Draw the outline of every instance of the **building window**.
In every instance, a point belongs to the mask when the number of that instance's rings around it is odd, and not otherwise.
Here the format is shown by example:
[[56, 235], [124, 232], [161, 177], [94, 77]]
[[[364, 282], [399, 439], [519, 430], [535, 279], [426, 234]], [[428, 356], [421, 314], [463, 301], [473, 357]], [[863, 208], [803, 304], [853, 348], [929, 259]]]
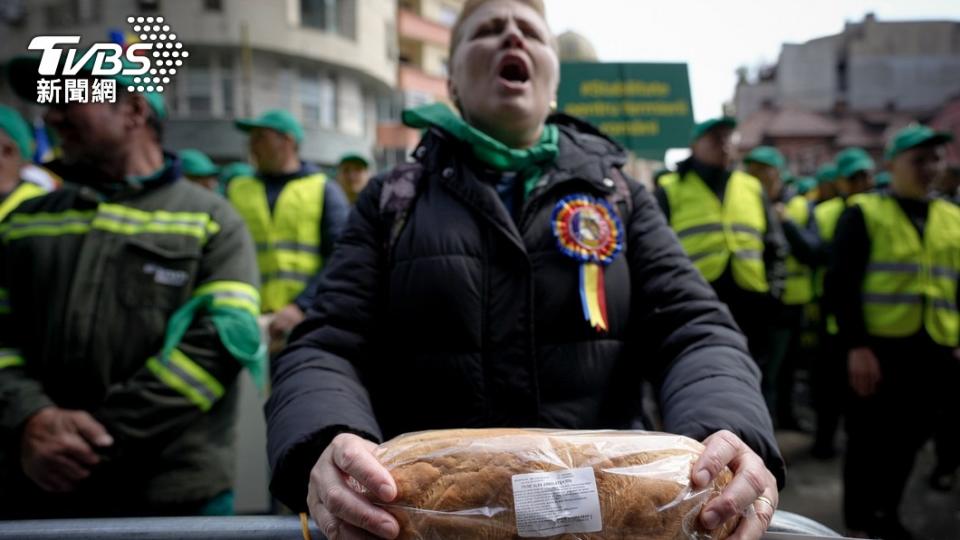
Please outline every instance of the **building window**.
[[356, 39], [356, 0], [301, 0], [301, 23], [305, 26], [323, 31], [337, 34], [350, 39]]
[[402, 96], [398, 91], [378, 100], [376, 104], [377, 108], [377, 122], [394, 122], [399, 120], [403, 109]]
[[223, 110], [224, 117], [233, 117], [235, 113], [235, 86], [234, 67], [232, 61], [228, 59], [222, 59], [221, 68], [221, 86]]
[[45, 6], [45, 15], [48, 29], [63, 28], [99, 22], [102, 10], [102, 0], [61, 0]]
[[222, 11], [222, 0], [204, 0], [204, 9], [207, 11], [215, 11], [217, 12]]
[[288, 66], [281, 66], [279, 71], [278, 88], [278, 106], [285, 109], [291, 109], [293, 106], [294, 80], [294, 70]]
[[300, 73], [299, 85], [301, 110], [304, 126], [311, 128], [335, 129], [337, 108], [336, 97], [336, 81], [332, 76], [310, 72]]
[[192, 115], [196, 114], [209, 116], [212, 112], [212, 78], [209, 66], [203, 65], [194, 60], [186, 71], [186, 87], [188, 111]]
[[361, 90], [360, 101], [358, 114], [360, 119], [361, 133], [364, 137], [371, 135], [369, 123], [372, 121], [375, 122], [375, 119], [369, 118], [367, 106], [370, 101], [366, 91]]
[[397, 61], [399, 58], [399, 46], [396, 23], [391, 22], [387, 22], [385, 31], [386, 43], [386, 56], [389, 61]]

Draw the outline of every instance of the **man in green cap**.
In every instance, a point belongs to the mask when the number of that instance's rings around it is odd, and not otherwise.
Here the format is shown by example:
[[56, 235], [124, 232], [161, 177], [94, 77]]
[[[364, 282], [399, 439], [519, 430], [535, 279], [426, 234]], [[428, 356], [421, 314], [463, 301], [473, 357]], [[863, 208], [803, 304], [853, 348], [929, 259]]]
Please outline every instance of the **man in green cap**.
[[[818, 353], [813, 355], [811, 363], [811, 386], [812, 400], [816, 418], [816, 434], [812, 452], [815, 457], [822, 459], [832, 458], [835, 454], [834, 441], [841, 414], [844, 378], [839, 366], [842, 362], [830, 356], [831, 337], [827, 333], [823, 313], [823, 282], [829, 257], [828, 249], [833, 237], [825, 234], [825, 229], [833, 230], [837, 211], [842, 212], [843, 204], [837, 187], [838, 175], [836, 165], [831, 162], [820, 165], [815, 174], [816, 194], [814, 201], [814, 223], [821, 241], [820, 255], [814, 267], [814, 296], [818, 303], [816, 314], [818, 321]], [[828, 211], [824, 209], [816, 210], [829, 201], [833, 201], [826, 206], [838, 205]]]
[[790, 253], [786, 262], [786, 281], [782, 299], [783, 307], [775, 314], [767, 314], [771, 322], [770, 333], [770, 352], [766, 364], [763, 368], [763, 392], [770, 410], [780, 428], [796, 428], [798, 424], [792, 407], [793, 369], [797, 365], [805, 306], [813, 300], [813, 279], [811, 267], [818, 262], [819, 240], [812, 214], [812, 205], [802, 196], [793, 194], [786, 188], [782, 178], [786, 171], [786, 161], [780, 151], [771, 146], [759, 146], [750, 151], [743, 160], [747, 172], [761, 181], [768, 199], [774, 206], [788, 244]]
[[352, 152], [344, 155], [340, 158], [337, 170], [337, 181], [345, 192], [350, 203], [354, 204], [359, 194], [370, 180], [369, 161], [362, 153]]
[[[871, 188], [875, 163], [866, 151], [860, 148], [847, 148], [837, 155], [835, 161], [835, 180], [836, 196], [821, 200], [814, 209], [814, 216], [822, 243], [818, 274], [815, 284], [817, 295], [820, 299], [820, 316], [821, 320], [820, 339], [821, 352], [814, 366], [814, 400], [817, 411], [817, 425], [812, 454], [819, 459], [831, 459], [836, 453], [835, 440], [842, 409], [842, 386], [845, 379], [842, 372], [846, 352], [837, 341], [838, 327], [835, 312], [835, 300], [827, 290], [826, 265], [832, 260], [835, 231], [841, 215], [848, 206], [852, 196], [865, 192]], [[829, 196], [829, 190], [822, 195]]]
[[768, 313], [778, 308], [784, 285], [787, 248], [780, 223], [758, 179], [734, 169], [736, 154], [734, 139], [736, 120], [723, 116], [697, 124], [693, 130], [691, 140], [692, 157], [678, 164], [676, 172], [662, 176], [656, 198], [670, 225], [676, 232], [684, 248], [705, 279], [710, 282], [721, 300], [727, 304], [738, 324], [747, 337], [751, 354], [762, 367], [765, 363], [770, 349], [768, 338]]
[[[238, 373], [246, 366], [262, 381], [265, 365], [256, 319], [260, 309], [254, 248], [240, 218], [225, 200], [182, 179], [176, 158], [161, 148], [162, 101], [120, 88], [114, 103], [54, 103], [47, 108], [44, 121], [60, 135], [62, 158], [48, 165], [66, 182], [60, 190], [22, 202], [0, 226], [0, 519], [23, 518], [230, 513], [232, 506], [234, 443]], [[9, 84], [19, 96], [35, 103], [39, 60], [24, 57], [10, 65]]]
[[[885, 153], [892, 179], [889, 193], [866, 193], [855, 197], [837, 226], [834, 255], [827, 283], [828, 293], [834, 295], [839, 328], [839, 339], [846, 356], [851, 399], [847, 414], [847, 443], [844, 474], [844, 510], [846, 525], [852, 534], [874, 538], [910, 538], [898, 517], [898, 506], [917, 451], [932, 434], [942, 411], [951, 411], [953, 425], [957, 425], [957, 388], [960, 378], [960, 208], [930, 196], [932, 185], [943, 164], [942, 145], [953, 137], [916, 124], [902, 129], [891, 138]], [[906, 418], [910, 421], [891, 424], [892, 418]], [[878, 471], [882, 471], [883, 481], [877, 482]]]
[[299, 148], [304, 136], [302, 127], [286, 110], [269, 110], [257, 118], [236, 121], [236, 127], [249, 134], [249, 151], [256, 165], [256, 175], [235, 178], [227, 187], [227, 196], [247, 224], [256, 245], [258, 263], [262, 284], [262, 311], [270, 316], [267, 324], [273, 352], [283, 346], [289, 333], [300, 322], [311, 305], [319, 282], [324, 261], [328, 259], [344, 225], [349, 211], [349, 204], [337, 182], [328, 182], [324, 175], [303, 163], [299, 156]]
[[17, 111], [8, 106], [0, 105], [0, 221], [26, 199], [42, 195], [48, 191], [41, 186], [23, 179], [22, 170], [24, 166], [30, 162], [33, 143], [30, 127]]
[[217, 192], [219, 184], [219, 176], [220, 170], [207, 155], [200, 151], [195, 149], [185, 149], [178, 153], [183, 173], [186, 178], [211, 191]]
[[815, 202], [818, 204], [832, 199], [838, 196], [837, 183], [837, 169], [835, 163], [825, 163], [817, 169], [815, 175], [817, 190]]

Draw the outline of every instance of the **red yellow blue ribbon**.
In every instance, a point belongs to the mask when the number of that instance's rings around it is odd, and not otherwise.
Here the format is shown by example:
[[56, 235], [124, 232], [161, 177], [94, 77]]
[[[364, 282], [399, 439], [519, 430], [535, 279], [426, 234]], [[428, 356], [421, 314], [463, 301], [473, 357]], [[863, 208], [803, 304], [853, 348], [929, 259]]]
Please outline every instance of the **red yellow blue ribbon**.
[[580, 269], [580, 295], [585, 319], [598, 331], [608, 331], [604, 279], [604, 272], [601, 266], [594, 263], [583, 263]]
[[561, 252], [580, 262], [580, 298], [584, 318], [590, 326], [600, 332], [609, 331], [604, 278], [604, 267], [612, 261], [622, 248], [623, 238], [623, 228], [618, 216], [606, 200], [581, 194], [568, 196], [561, 200], [554, 209], [551, 219]]

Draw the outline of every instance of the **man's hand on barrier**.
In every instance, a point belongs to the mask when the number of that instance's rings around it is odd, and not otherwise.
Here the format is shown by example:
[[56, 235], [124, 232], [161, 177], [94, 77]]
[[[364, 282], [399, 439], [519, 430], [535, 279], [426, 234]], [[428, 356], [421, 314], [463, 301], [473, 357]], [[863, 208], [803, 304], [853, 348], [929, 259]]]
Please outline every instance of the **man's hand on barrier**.
[[389, 502], [397, 496], [397, 488], [391, 475], [377, 460], [373, 454], [376, 444], [352, 434], [339, 434], [327, 447], [311, 471], [308, 490], [307, 503], [311, 515], [324, 535], [330, 540], [357, 539], [369, 538], [371, 533], [381, 538], [395, 538], [399, 533], [399, 525], [394, 517], [386, 511], [376, 506], [352, 487], [347, 479], [351, 478], [383, 502]]
[[700, 521], [708, 530], [712, 530], [739, 514], [743, 514], [741, 521], [730, 538], [737, 540], [758, 540], [769, 525], [779, 501], [776, 480], [766, 467], [761, 457], [732, 432], [724, 430], [713, 434], [703, 441], [706, 448], [692, 470], [692, 479], [695, 487], [702, 488], [709, 486], [725, 467], [729, 467], [735, 476], [723, 490], [721, 494], [706, 505], [700, 515]]
[[39, 486], [48, 492], [63, 493], [73, 491], [78, 483], [89, 476], [93, 468], [100, 460], [95, 447], [110, 447], [113, 443], [113, 439], [104, 427], [85, 411], [46, 407], [33, 415], [25, 422], [21, 438], [21, 465], [25, 474]]

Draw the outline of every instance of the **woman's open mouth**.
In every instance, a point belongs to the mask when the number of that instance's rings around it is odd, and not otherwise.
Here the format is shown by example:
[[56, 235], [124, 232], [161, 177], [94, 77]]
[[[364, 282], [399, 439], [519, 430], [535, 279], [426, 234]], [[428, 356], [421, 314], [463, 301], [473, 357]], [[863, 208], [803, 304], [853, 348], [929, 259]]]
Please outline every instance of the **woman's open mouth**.
[[507, 54], [501, 61], [498, 67], [498, 74], [499, 82], [504, 86], [510, 89], [525, 89], [530, 79], [530, 70], [523, 58], [518, 55], [512, 54]]

